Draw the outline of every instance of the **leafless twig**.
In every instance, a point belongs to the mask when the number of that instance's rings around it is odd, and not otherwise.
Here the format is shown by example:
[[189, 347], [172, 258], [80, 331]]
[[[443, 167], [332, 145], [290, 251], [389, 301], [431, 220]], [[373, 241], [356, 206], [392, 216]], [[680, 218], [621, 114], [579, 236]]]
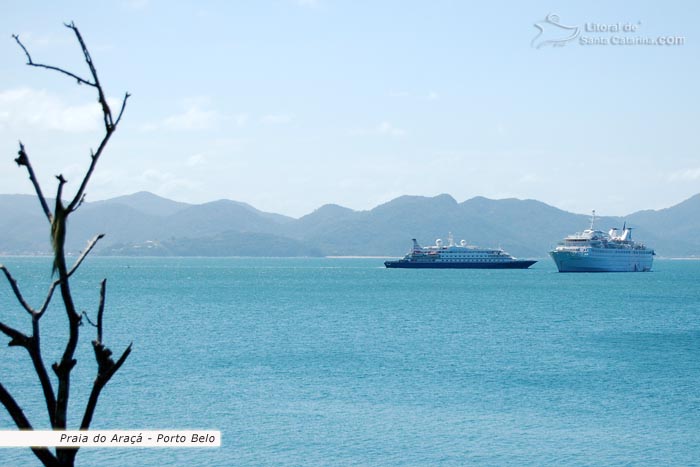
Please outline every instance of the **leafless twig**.
[[18, 166], [23, 166], [27, 169], [29, 176], [43, 210], [50, 224], [52, 221], [52, 213], [44, 196], [26, 152], [23, 144], [20, 140], [19, 144], [20, 148], [18, 152], [18, 156], [15, 160]]

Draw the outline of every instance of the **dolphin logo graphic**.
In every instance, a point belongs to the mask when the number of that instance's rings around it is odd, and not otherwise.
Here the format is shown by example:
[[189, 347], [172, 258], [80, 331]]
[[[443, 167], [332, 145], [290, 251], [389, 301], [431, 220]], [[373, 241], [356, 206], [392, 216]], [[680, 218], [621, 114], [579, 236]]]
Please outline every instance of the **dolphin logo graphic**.
[[548, 14], [543, 21], [534, 23], [534, 27], [538, 29], [538, 34], [531, 40], [531, 46], [537, 49], [547, 45], [555, 47], [560, 47], [577, 38], [581, 32], [579, 26], [568, 26], [562, 25], [559, 21], [559, 16], [555, 14]]

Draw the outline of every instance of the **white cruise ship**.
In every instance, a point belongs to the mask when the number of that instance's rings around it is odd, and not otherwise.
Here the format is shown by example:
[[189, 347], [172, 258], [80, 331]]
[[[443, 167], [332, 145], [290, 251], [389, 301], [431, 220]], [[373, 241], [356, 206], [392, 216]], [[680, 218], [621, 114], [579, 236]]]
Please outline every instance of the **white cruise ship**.
[[582, 232], [567, 236], [550, 254], [560, 272], [635, 272], [650, 271], [652, 266], [654, 250], [632, 240], [632, 228], [624, 226], [621, 231], [615, 228], [611, 229], [607, 234], [599, 230], [594, 230], [595, 216], [594, 210], [590, 227]]
[[413, 249], [400, 260], [388, 261], [384, 263], [387, 268], [422, 268], [477, 269], [526, 269], [536, 262], [535, 260], [523, 260], [517, 259], [501, 249], [493, 249], [481, 248], [467, 244], [466, 240], [461, 240], [459, 245], [455, 244], [452, 236], [450, 233], [447, 245], [443, 245], [442, 240], [438, 239], [434, 246], [422, 247], [413, 239]]

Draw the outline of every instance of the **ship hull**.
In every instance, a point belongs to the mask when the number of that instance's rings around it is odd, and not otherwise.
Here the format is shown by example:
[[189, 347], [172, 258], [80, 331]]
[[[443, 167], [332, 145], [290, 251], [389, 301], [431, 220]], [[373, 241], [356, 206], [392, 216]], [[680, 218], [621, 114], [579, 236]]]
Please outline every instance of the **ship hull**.
[[651, 270], [653, 261], [653, 253], [645, 251], [637, 252], [608, 252], [604, 250], [600, 251], [593, 250], [585, 254], [579, 252], [563, 251], [552, 251], [550, 254], [560, 272], [646, 272]]
[[528, 268], [538, 261], [532, 260], [516, 260], [507, 262], [497, 263], [469, 262], [425, 262], [399, 260], [395, 261], [387, 261], [384, 263], [386, 268], [426, 269], [524, 269]]

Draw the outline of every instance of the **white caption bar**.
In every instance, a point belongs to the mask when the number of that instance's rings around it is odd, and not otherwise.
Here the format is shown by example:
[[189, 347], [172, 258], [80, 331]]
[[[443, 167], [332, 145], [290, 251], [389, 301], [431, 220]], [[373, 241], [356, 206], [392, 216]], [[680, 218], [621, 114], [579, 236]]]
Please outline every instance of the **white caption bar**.
[[181, 447], [188, 448], [221, 447], [221, 432], [217, 430], [95, 430], [84, 431], [72, 430], [63, 431], [41, 430], [28, 430], [26, 431], [0, 431], [0, 448], [15, 447], [116, 447], [120, 448], [131, 447]]

